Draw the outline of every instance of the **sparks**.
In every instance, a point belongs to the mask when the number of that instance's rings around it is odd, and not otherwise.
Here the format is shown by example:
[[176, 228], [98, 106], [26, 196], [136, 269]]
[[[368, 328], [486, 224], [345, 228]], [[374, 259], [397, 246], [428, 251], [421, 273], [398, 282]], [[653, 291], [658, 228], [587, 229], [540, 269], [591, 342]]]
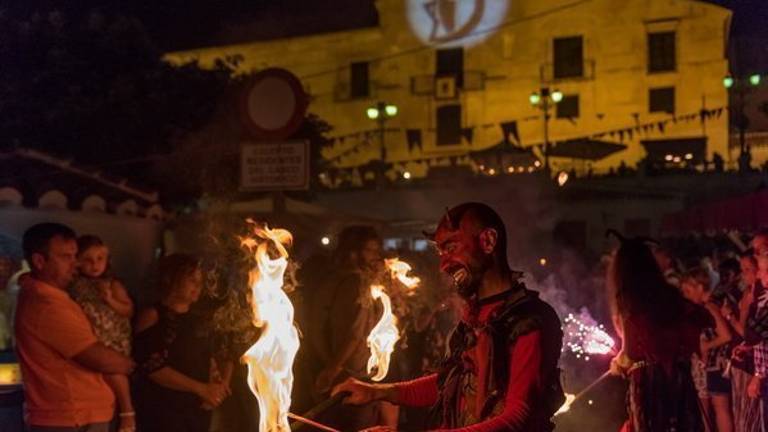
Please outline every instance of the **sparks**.
[[[288, 264], [288, 253], [286, 248], [292, 241], [292, 235], [286, 230], [255, 226], [253, 236], [242, 239], [242, 244], [254, 255], [257, 265], [250, 273], [251, 301], [254, 326], [262, 330], [259, 340], [247, 350], [242, 359], [248, 366], [248, 384], [257, 399], [260, 411], [259, 432], [289, 432], [288, 413], [291, 403], [291, 394], [293, 383], [293, 363], [299, 347], [299, 338], [297, 330], [293, 323], [294, 308], [283, 289], [284, 274]], [[270, 251], [279, 256], [273, 259], [270, 255]]]
[[578, 316], [570, 313], [564, 320], [565, 325], [563, 330], [565, 335], [563, 349], [568, 349], [580, 359], [589, 360], [589, 355], [602, 355], [609, 354], [614, 352], [615, 342], [611, 336], [605, 331], [603, 325], [598, 325], [590, 315], [586, 309], [582, 309]]

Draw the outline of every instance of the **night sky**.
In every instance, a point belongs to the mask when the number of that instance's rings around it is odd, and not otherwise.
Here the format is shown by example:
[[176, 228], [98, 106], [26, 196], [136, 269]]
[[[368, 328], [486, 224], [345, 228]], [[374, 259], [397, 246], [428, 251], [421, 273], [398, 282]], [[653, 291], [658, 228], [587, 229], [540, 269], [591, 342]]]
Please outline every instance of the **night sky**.
[[[172, 0], [127, 2], [120, 0], [79, 0], [75, 2], [62, 2], [58, 0], [27, 0], [23, 2], [0, 0], [0, 7], [29, 12], [39, 7], [65, 9], [76, 13], [96, 7], [108, 11], [116, 11], [135, 16], [141, 20], [160, 49], [165, 51], [283, 37], [371, 26], [377, 24], [378, 18], [373, 0]], [[746, 35], [768, 39], [768, 0], [708, 0], [734, 10], [733, 36]]]

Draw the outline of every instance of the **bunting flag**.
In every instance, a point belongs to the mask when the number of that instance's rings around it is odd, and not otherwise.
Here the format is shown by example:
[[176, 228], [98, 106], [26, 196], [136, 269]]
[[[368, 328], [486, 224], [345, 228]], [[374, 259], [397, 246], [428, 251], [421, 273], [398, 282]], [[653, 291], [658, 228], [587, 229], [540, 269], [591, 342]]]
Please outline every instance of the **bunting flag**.
[[467, 128], [462, 128], [461, 133], [462, 137], [471, 145], [473, 142], [473, 134], [474, 128], [470, 127], [465, 127]]
[[[634, 135], [647, 134], [656, 130], [662, 134], [666, 133], [669, 123], [676, 124], [680, 121], [689, 122], [696, 120], [704, 121], [713, 118], [720, 118], [727, 108], [722, 107], [714, 109], [702, 109], [693, 113], [677, 115], [670, 115], [667, 119], [641, 124], [636, 120], [632, 126], [603, 131], [582, 137], [567, 138], [567, 140], [577, 140], [590, 138], [599, 139], [606, 137], [617, 139], [622, 143], [626, 139], [632, 140], [638, 137]], [[355, 144], [340, 153], [326, 159], [326, 163], [344, 165], [370, 153], [371, 145], [379, 143], [379, 129], [359, 131], [344, 135], [327, 138], [333, 143], [341, 147], [345, 144], [345, 140], [349, 138], [359, 140]], [[474, 130], [477, 126], [486, 128], [497, 126], [501, 128], [504, 142], [521, 146], [518, 128], [518, 120], [502, 122], [497, 124], [486, 124], [462, 128], [460, 132], [462, 137], [471, 145], [474, 141]], [[470, 157], [463, 154], [456, 154], [436, 157], [409, 158], [409, 161], [423, 163], [429, 166], [457, 165]], [[405, 129], [405, 136], [409, 153], [418, 148], [423, 153], [424, 129]], [[334, 174], [328, 173], [332, 183], [340, 178], [351, 178], [356, 175], [349, 168], [345, 168]], [[386, 132], [403, 132], [401, 128], [387, 128]], [[358, 176], [365, 177], [364, 172], [359, 172]], [[433, 127], [426, 132], [435, 132]]]
[[721, 117], [724, 110], [722, 107], [717, 109], [715, 114], [717, 119], [719, 119]]
[[423, 152], [422, 134], [420, 129], [406, 129], [406, 135], [408, 146], [409, 153], [412, 152], [414, 148], [418, 147]]
[[511, 121], [509, 122], [504, 122], [500, 124], [502, 131], [503, 135], [503, 139], [505, 143], [510, 144], [510, 135], [514, 140], [514, 145], [521, 146], [522, 144], [520, 141], [519, 136], [518, 129], [516, 121]]

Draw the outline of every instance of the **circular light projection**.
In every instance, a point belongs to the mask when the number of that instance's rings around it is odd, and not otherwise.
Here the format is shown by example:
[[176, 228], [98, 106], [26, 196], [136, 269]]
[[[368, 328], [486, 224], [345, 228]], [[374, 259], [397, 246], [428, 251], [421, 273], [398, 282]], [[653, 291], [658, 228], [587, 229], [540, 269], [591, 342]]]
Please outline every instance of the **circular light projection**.
[[321, 238], [321, 244], [325, 246], [328, 246], [330, 243], [330, 238], [326, 236], [325, 236]]
[[497, 31], [506, 18], [509, 0], [407, 0], [406, 14], [413, 33], [423, 42], [428, 45], [439, 45], [443, 47], [470, 47], [482, 41]]

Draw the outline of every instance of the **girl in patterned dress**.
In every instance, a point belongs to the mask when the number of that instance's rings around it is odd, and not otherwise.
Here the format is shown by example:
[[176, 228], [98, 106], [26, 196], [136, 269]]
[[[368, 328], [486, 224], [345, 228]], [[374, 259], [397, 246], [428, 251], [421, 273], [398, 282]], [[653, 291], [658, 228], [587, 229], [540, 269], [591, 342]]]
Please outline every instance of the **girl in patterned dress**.
[[[78, 265], [79, 275], [70, 286], [70, 295], [82, 308], [92, 325], [96, 337], [106, 346], [130, 357], [131, 353], [131, 329], [130, 320], [133, 314], [133, 304], [123, 284], [109, 274], [109, 250], [100, 238], [89, 234], [78, 238]], [[105, 380], [115, 393], [120, 413], [120, 423], [118, 432], [135, 432], [135, 415], [131, 398], [128, 376], [122, 375], [104, 375]]]

